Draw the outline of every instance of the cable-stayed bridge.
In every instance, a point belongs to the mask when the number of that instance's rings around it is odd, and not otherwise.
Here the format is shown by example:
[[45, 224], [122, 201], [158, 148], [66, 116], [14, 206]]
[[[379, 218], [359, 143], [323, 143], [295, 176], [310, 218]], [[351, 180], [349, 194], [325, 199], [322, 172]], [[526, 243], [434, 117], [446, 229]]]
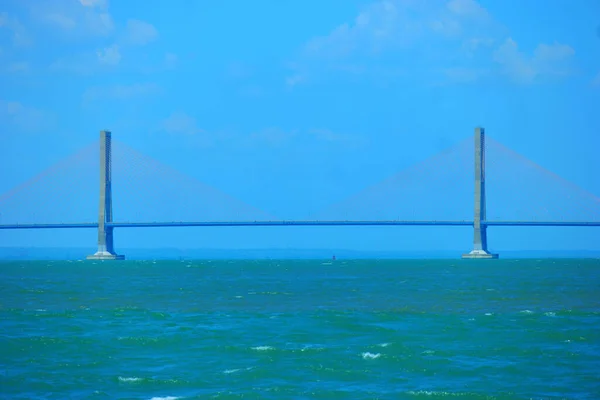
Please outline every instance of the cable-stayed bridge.
[[[0, 229], [98, 229], [98, 251], [87, 258], [105, 260], [125, 258], [114, 251], [114, 228], [241, 226], [469, 226], [473, 228], [473, 249], [462, 258], [497, 258], [488, 251], [487, 228], [493, 226], [577, 226], [581, 227], [600, 226], [600, 198], [561, 178], [485, 135], [484, 128], [475, 128], [475, 134], [446, 150], [391, 177], [328, 207], [303, 218], [278, 218], [169, 167], [117, 141], [113, 142], [110, 132], [101, 131], [100, 140], [0, 196]], [[113, 205], [117, 214], [124, 217], [114, 218]], [[507, 165], [518, 165], [516, 170]]]

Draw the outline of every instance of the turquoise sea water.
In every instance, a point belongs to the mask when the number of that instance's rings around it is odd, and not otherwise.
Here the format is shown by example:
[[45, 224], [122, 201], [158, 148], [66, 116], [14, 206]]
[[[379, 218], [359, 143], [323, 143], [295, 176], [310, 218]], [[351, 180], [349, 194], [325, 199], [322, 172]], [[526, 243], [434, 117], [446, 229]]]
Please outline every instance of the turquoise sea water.
[[494, 399], [564, 398], [575, 399], [600, 399], [600, 260], [510, 260], [464, 261], [460, 260], [346, 261], [230, 261], [20, 262], [0, 262], [0, 397], [6, 399], [434, 399], [439, 398]]

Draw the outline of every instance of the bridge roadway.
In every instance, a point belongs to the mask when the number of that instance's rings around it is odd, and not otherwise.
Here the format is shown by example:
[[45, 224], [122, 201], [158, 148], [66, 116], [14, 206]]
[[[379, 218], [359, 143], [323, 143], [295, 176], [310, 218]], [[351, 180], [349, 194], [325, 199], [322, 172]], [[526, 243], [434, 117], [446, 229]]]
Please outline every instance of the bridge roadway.
[[[220, 227], [265, 226], [474, 226], [474, 221], [420, 221], [400, 220], [378, 221], [337, 221], [281, 220], [279, 221], [208, 221], [186, 222], [115, 222], [105, 223], [105, 227], [120, 228], [140, 228], [163, 227]], [[481, 224], [487, 226], [538, 226], [571, 227], [600, 226], [600, 221], [482, 221]], [[98, 228], [98, 223], [50, 223], [46, 224], [0, 224], [0, 230], [17, 229], [62, 229], [85, 228]]]

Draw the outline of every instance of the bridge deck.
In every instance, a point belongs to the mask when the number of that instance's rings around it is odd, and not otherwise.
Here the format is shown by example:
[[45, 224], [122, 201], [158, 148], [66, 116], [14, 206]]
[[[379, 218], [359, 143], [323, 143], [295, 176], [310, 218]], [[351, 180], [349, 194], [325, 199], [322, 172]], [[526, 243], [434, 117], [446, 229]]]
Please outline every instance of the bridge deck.
[[[473, 221], [411, 221], [407, 220], [377, 221], [334, 221], [283, 220], [279, 221], [230, 221], [164, 222], [118, 222], [106, 223], [105, 227], [122, 228], [180, 227], [216, 227], [220, 226], [227, 227], [258, 226], [473, 226]], [[600, 221], [483, 221], [481, 225], [492, 226], [544, 226], [567, 227], [600, 226]], [[62, 223], [40, 224], [0, 224], [0, 229], [63, 229], [86, 228], [98, 228], [98, 223]]]

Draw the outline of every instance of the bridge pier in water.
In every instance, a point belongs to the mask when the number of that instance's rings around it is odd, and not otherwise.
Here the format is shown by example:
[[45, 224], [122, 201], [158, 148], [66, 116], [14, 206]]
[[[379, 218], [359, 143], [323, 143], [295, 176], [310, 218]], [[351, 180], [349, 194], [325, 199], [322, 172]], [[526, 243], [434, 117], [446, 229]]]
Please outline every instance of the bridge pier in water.
[[474, 136], [475, 144], [474, 158], [475, 164], [474, 213], [474, 237], [473, 250], [469, 253], [461, 255], [463, 259], [491, 259], [498, 258], [498, 254], [493, 254], [488, 251], [487, 246], [487, 239], [486, 210], [485, 183], [485, 133], [484, 128], [476, 127]]
[[126, 257], [122, 255], [117, 255], [114, 250], [113, 227], [109, 226], [107, 228], [106, 223], [112, 222], [112, 177], [111, 144], [111, 132], [107, 131], [100, 131], [100, 181], [98, 227], [98, 251], [94, 254], [86, 257], [89, 260], [122, 260]]

